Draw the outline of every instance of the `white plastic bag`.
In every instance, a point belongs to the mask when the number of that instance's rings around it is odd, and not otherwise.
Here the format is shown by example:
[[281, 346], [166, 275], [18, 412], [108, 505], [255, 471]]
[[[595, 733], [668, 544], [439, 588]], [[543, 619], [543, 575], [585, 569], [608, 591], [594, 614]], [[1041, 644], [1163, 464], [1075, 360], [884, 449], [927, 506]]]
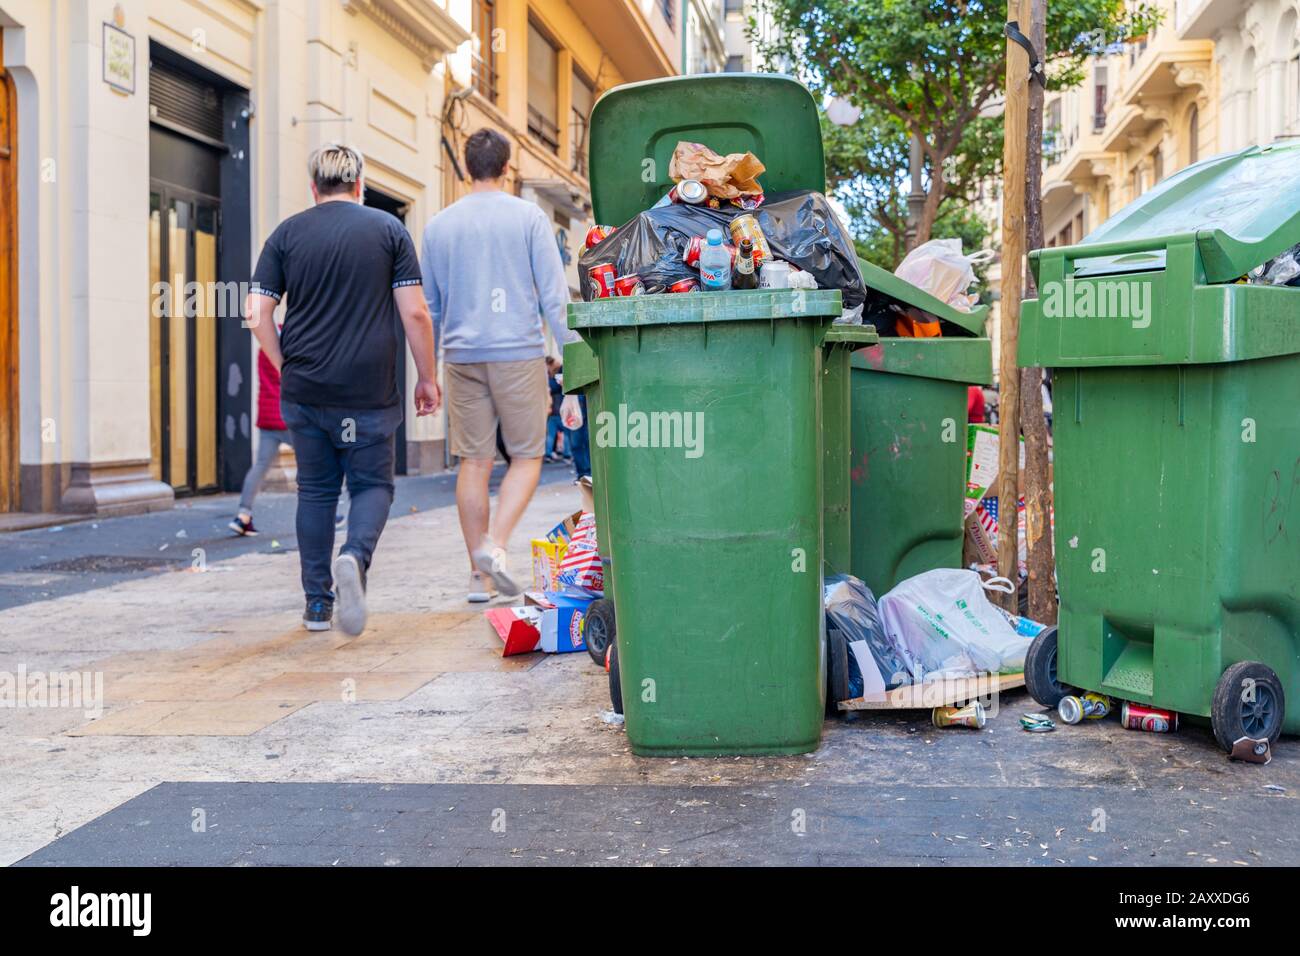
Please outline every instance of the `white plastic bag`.
[[928, 680], [970, 676], [980, 673], [1010, 673], [1022, 670], [1031, 639], [1018, 635], [985, 595], [985, 589], [1000, 589], [998, 582], [1010, 583], [997, 578], [984, 582], [976, 572], [963, 569], [935, 569], [902, 581], [878, 601], [880, 620], [890, 641], [902, 654], [916, 684]]
[[562, 400], [560, 410], [561, 421], [565, 428], [572, 429], [579, 429], [583, 423], [583, 417], [578, 395], [574, 394], [568, 394]]
[[977, 280], [972, 265], [990, 260], [993, 256], [992, 250], [984, 250], [967, 256], [962, 253], [960, 238], [929, 240], [910, 251], [896, 269], [895, 274], [944, 302], [962, 311], [970, 311], [978, 296], [970, 294], [968, 290]]

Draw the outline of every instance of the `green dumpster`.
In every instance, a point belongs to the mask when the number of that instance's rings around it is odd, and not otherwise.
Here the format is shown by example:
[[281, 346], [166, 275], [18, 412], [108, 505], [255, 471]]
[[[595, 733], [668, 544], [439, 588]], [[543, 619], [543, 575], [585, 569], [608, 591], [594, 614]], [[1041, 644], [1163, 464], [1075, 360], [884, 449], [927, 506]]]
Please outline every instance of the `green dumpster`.
[[882, 337], [878, 344], [852, 354], [852, 436], [849, 469], [852, 491], [852, 572], [880, 596], [906, 578], [931, 569], [961, 567], [962, 557], [966, 462], [968, 386], [989, 384], [992, 371], [991, 342], [981, 335], [989, 308], [983, 305], [964, 313], [870, 262], [858, 260], [870, 296], [863, 321], [871, 322], [876, 312], [899, 305], [910, 306], [945, 322], [943, 336], [932, 338]]
[[[615, 636], [627, 736], [635, 754], [651, 756], [801, 753], [818, 746], [825, 707], [823, 510], [829, 499], [846, 521], [849, 486], [825, 466], [829, 444], [848, 445], [847, 350], [877, 341], [871, 328], [832, 325], [843, 309], [839, 290], [762, 290], [606, 299], [570, 305], [569, 324], [584, 340], [565, 347], [565, 389], [586, 394], [599, 544], [618, 623]], [[655, 202], [667, 190], [669, 159], [678, 140], [702, 141], [721, 153], [751, 150], [768, 166], [761, 179], [768, 191], [826, 188], [816, 105], [806, 88], [786, 77], [724, 74], [630, 84], [608, 92], [593, 109], [591, 133], [592, 198], [597, 221], [622, 224]], [[824, 435], [823, 400], [834, 389], [830, 419], [843, 432], [837, 440]], [[741, 104], [763, 103], [761, 119]], [[833, 533], [847, 546], [847, 528]]]
[[1220, 745], [1300, 731], [1300, 707], [1287, 715], [1284, 702], [1300, 695], [1300, 526], [1290, 526], [1291, 507], [1300, 501], [1300, 289], [1238, 282], [1246, 273], [1300, 241], [1300, 144], [1277, 144], [1205, 161], [1181, 171], [1111, 218], [1079, 246], [1041, 250], [1030, 255], [1040, 296], [1023, 304], [1019, 362], [1054, 370], [1055, 549], [1061, 606], [1059, 628], [1036, 639], [1027, 661], [1026, 681], [1034, 698], [1050, 706], [1072, 686], [1209, 720]]

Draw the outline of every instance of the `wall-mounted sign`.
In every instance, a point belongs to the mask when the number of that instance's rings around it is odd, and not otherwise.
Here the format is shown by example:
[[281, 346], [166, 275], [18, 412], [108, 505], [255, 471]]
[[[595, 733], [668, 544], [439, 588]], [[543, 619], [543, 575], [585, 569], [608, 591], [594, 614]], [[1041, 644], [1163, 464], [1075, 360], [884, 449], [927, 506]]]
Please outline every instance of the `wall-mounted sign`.
[[103, 80], [112, 88], [126, 94], [133, 94], [135, 90], [135, 37], [110, 23], [104, 22], [103, 27], [102, 58], [103, 62]]

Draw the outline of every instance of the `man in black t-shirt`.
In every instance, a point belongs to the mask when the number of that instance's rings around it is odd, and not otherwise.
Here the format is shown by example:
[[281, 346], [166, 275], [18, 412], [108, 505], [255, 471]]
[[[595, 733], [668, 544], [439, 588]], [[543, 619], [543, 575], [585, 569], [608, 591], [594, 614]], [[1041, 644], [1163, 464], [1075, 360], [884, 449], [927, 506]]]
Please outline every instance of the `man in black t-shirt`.
[[[340, 627], [351, 636], [362, 633], [366, 619], [365, 582], [373, 551], [385, 525], [393, 497], [394, 437], [402, 418], [402, 397], [397, 389], [398, 321], [403, 325], [419, 375], [414, 397], [418, 416], [433, 414], [440, 405], [433, 334], [413, 242], [398, 220], [387, 213], [362, 206], [363, 160], [354, 149], [329, 143], [314, 152], [308, 165], [315, 206], [282, 222], [268, 238], [257, 263], [247, 307], [250, 325], [261, 347], [282, 375], [281, 412], [292, 438], [297, 464], [298, 503], [296, 525], [306, 607], [303, 623], [308, 630], [329, 630], [337, 596]], [[332, 566], [336, 507], [345, 476], [351, 497], [347, 538]], [[277, 338], [272, 314], [282, 299], [287, 307], [282, 332]]]

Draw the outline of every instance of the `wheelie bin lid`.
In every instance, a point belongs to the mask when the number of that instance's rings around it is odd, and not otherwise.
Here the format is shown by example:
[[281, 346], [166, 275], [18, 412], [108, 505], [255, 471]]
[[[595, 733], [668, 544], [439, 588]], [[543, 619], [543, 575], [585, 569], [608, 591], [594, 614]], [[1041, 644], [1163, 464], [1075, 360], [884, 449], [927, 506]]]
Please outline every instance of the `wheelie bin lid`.
[[[1076, 277], [1164, 269], [1166, 240], [1178, 236], [1194, 236], [1208, 284], [1231, 282], [1300, 242], [1300, 142], [1279, 142], [1210, 158], [1180, 170], [1109, 218], [1079, 245], [1104, 244], [1108, 247], [1093, 259], [1079, 254], [1078, 246], [1073, 251]], [[1035, 260], [1055, 250], [1042, 250], [1033, 254]]]
[[872, 293], [912, 306], [954, 325], [976, 336], [982, 335], [989, 311], [988, 305], [975, 306], [970, 312], [964, 312], [940, 300], [919, 287], [859, 256], [858, 264], [865, 285], [868, 291], [868, 309]]
[[617, 227], [655, 204], [673, 184], [668, 173], [671, 158], [678, 141], [701, 142], [719, 154], [753, 152], [767, 168], [758, 178], [767, 194], [800, 189], [826, 192], [825, 167], [818, 108], [810, 91], [792, 77], [773, 74], [724, 73], [665, 78], [621, 85], [605, 93], [594, 106], [590, 120], [589, 171], [594, 218], [599, 222]]

